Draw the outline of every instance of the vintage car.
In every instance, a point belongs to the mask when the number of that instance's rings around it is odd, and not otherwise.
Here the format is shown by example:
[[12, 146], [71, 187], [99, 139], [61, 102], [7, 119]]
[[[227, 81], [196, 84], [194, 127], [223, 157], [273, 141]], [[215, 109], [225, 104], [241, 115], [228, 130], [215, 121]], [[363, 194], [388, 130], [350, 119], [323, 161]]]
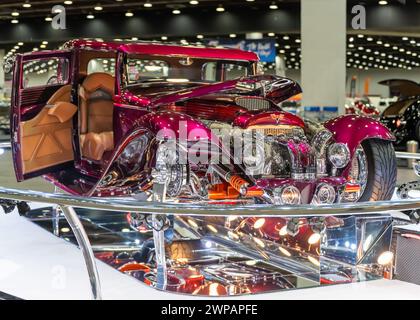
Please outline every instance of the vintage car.
[[395, 135], [396, 139], [395, 143], [397, 147], [405, 147], [405, 142], [412, 140], [420, 141], [420, 85], [413, 81], [407, 80], [392, 79], [379, 82], [383, 85], [389, 86], [391, 95], [398, 97], [398, 101], [392, 104], [386, 109], [384, 111], [381, 117], [381, 122], [385, 124], [391, 131]]
[[146, 200], [155, 197], [168, 201], [207, 203], [225, 203], [323, 204], [391, 199], [396, 181], [396, 161], [392, 142], [394, 138], [387, 128], [375, 120], [355, 115], [341, 116], [321, 124], [308, 121], [282, 110], [279, 104], [302, 91], [296, 82], [286, 78], [260, 74], [257, 54], [233, 49], [140, 42], [106, 42], [90, 40], [74, 40], [65, 44], [61, 50], [18, 54], [13, 62], [13, 84], [11, 124], [13, 157], [17, 180], [21, 181], [42, 175], [61, 189], [75, 195], [102, 197], [119, 196]]

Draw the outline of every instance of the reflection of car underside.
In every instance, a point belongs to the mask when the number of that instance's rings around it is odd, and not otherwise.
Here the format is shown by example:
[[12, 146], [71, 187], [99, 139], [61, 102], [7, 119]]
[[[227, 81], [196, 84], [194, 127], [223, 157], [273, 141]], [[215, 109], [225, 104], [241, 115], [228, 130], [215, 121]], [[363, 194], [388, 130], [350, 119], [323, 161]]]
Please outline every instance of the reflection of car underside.
[[[389, 217], [362, 216], [358, 218], [352, 217], [262, 218], [246, 218], [237, 216], [217, 217], [176, 217], [164, 227], [165, 244], [164, 263], [166, 268], [164, 285], [160, 282], [162, 274], [159, 267], [155, 242], [152, 237], [153, 231], [151, 215], [116, 212], [104, 213], [100, 211], [77, 209], [78, 214], [89, 237], [96, 257], [116, 269], [152, 287], [175, 292], [207, 296], [221, 296], [268, 292], [333, 284], [347, 283], [361, 280], [382, 278], [385, 265], [379, 265], [380, 256], [388, 252], [391, 239], [392, 221]], [[54, 221], [54, 208], [44, 208], [26, 212], [26, 217], [42, 227], [77, 245], [76, 240], [64, 218]], [[358, 231], [364, 234], [359, 240], [355, 235]]]

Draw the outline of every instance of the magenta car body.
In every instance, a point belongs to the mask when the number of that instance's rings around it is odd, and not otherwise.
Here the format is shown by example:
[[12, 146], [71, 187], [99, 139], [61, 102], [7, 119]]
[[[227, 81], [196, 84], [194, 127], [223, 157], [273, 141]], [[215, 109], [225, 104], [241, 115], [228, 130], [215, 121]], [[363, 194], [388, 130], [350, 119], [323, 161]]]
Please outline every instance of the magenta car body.
[[[61, 50], [17, 55], [14, 65], [13, 92], [11, 118], [12, 146], [16, 176], [19, 181], [42, 175], [57, 186], [72, 194], [88, 196], [125, 196], [151, 191], [157, 175], [163, 173], [156, 169], [161, 141], [178, 140], [182, 133], [186, 134], [186, 146], [202, 141], [214, 146], [222, 154], [230, 158], [230, 164], [204, 166], [188, 163], [183, 167], [177, 164], [167, 168], [170, 173], [166, 180], [173, 197], [185, 199], [186, 195], [177, 181], [188, 174], [183, 183], [189, 185], [188, 196], [203, 201], [253, 199], [259, 202], [276, 202], [277, 197], [281, 203], [312, 203], [317, 196], [320, 203], [343, 201], [343, 194], [356, 190], [361, 197], [363, 184], [350, 177], [358, 149], [367, 140], [392, 141], [393, 137], [387, 129], [375, 120], [354, 115], [338, 117], [322, 125], [309, 122], [281, 109], [281, 103], [302, 91], [295, 81], [286, 78], [258, 74], [258, 55], [238, 50], [149, 43], [104, 42], [87, 40], [74, 40], [65, 44]], [[271, 163], [261, 169], [265, 172], [256, 175], [247, 173], [244, 163], [235, 163], [231, 151], [213, 131], [221, 126], [225, 129], [259, 132], [270, 137]], [[52, 68], [57, 72], [44, 84], [36, 83], [38, 76], [50, 73]], [[334, 161], [345, 162], [334, 167]], [[250, 153], [258, 158], [258, 150]], [[322, 192], [317, 189], [324, 185]]]

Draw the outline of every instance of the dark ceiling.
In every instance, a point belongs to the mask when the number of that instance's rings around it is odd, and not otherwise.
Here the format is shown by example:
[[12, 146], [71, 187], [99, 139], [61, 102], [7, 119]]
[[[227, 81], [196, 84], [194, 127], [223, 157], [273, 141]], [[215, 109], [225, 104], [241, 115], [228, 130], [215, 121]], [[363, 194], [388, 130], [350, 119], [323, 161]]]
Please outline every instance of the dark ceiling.
[[[160, 11], [162, 16], [172, 15], [173, 10], [178, 9], [193, 16], [197, 13], [199, 24], [206, 23], [206, 18], [200, 15], [207, 12], [207, 18], [211, 20], [216, 15], [216, 8], [223, 6], [227, 12], [236, 13], [243, 11], [248, 12], [247, 17], [256, 17], [264, 11], [273, 11], [269, 7], [274, 4], [288, 12], [294, 11], [293, 21], [299, 17], [300, 0], [257, 0], [253, 1], [241, 0], [197, 0], [198, 4], [189, 0], [173, 0], [169, 1], [157, 0], [142, 1], [126, 0], [73, 0], [71, 4], [65, 4], [66, 12], [79, 24], [85, 24], [87, 14], [94, 14], [98, 20], [107, 21], [114, 21], [116, 15], [132, 12], [135, 16], [149, 12], [149, 18], [153, 21]], [[348, 36], [347, 61], [348, 67], [365, 69], [370, 68], [386, 69], [391, 68], [412, 68], [420, 66], [420, 38], [410, 35], [399, 34], [398, 36], [385, 35], [373, 32], [361, 34], [353, 30]], [[43, 21], [51, 12], [51, 8], [56, 4], [62, 5], [66, 1], [48, 0], [21, 1], [1, 0], [0, 5], [0, 18], [6, 25], [13, 26], [6, 20], [17, 19], [23, 22], [29, 21], [31, 27]], [[278, 52], [286, 57], [286, 67], [299, 69], [301, 64], [300, 53], [301, 48], [299, 32], [288, 31], [284, 28], [274, 28], [266, 22], [263, 29], [254, 31], [263, 31], [265, 37], [269, 37], [275, 40]], [[148, 33], [146, 27], [146, 36], [136, 34], [135, 40], [162, 40], [160, 36], [164, 35], [163, 40], [176, 41], [182, 41], [186, 43], [204, 42], [209, 39], [234, 37], [239, 40], [245, 38], [245, 33], [225, 28], [217, 33], [208, 33], [195, 30], [182, 37], [178, 35], [162, 32]], [[3, 45], [9, 55], [16, 53], [58, 48], [66, 37], [59, 39], [54, 37], [50, 38], [34, 37], [30, 36], [28, 40], [12, 38], [13, 42]], [[420, 0], [387, 0], [389, 5], [395, 5], [405, 10], [404, 4], [411, 5], [420, 4]], [[348, 5], [361, 4], [378, 7], [378, 0], [348, 0]], [[114, 37], [126, 40], [132, 39], [133, 35], [122, 31], [120, 36], [114, 33]], [[241, 24], [247, 24], [243, 19], [244, 15], [239, 17]], [[95, 10], [95, 6], [100, 6], [103, 10]], [[19, 15], [12, 16], [12, 12], [19, 12]], [[31, 7], [22, 7], [30, 2]], [[152, 5], [145, 7], [146, 2]], [[112, 38], [103, 37], [107, 40], [112, 40]], [[271, 64], [266, 68], [274, 68]], [[390, 23], [390, 29], [395, 28]], [[119, 25], [125, 24], [122, 20]]]
[[[25, 0], [21, 1], [7, 0], [0, 1], [0, 20], [9, 20], [13, 19], [12, 12], [19, 12], [18, 18], [25, 19], [25, 18], [44, 17], [51, 14], [51, 10], [54, 5], [65, 5], [67, 14], [72, 15], [85, 15], [91, 13], [96, 13], [96, 14], [131, 10], [132, 12], [139, 11], [155, 10], [168, 11], [176, 9], [188, 9], [192, 7], [214, 9], [220, 6], [225, 7], [227, 11], [230, 8], [247, 6], [258, 9], [262, 9], [267, 8], [271, 5], [276, 5], [280, 8], [286, 8], [290, 6], [300, 6], [300, 0], [197, 0], [196, 2], [188, 0], [145, 0], [141, 1], [135, 0], [74, 0], [70, 1], [48, 0]], [[378, 0], [348, 0], [348, 5], [363, 4], [369, 6], [378, 5]], [[420, 3], [420, 0], [387, 0], [388, 4], [402, 5], [409, 4]], [[97, 6], [103, 7], [102, 11], [94, 10]], [[67, 2], [70, 4], [63, 4]]]

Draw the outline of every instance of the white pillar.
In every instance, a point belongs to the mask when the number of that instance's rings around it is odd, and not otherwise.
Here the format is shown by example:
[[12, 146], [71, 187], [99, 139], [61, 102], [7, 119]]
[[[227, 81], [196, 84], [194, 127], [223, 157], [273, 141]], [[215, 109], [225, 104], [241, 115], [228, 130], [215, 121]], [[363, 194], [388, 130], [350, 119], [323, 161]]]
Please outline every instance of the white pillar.
[[3, 66], [5, 51], [4, 49], [0, 49], [0, 98], [3, 97], [4, 91], [4, 82], [5, 82]]
[[345, 95], [346, 67], [346, 0], [301, 0], [302, 64], [303, 105], [308, 106], [338, 106], [340, 115], [344, 113]]

